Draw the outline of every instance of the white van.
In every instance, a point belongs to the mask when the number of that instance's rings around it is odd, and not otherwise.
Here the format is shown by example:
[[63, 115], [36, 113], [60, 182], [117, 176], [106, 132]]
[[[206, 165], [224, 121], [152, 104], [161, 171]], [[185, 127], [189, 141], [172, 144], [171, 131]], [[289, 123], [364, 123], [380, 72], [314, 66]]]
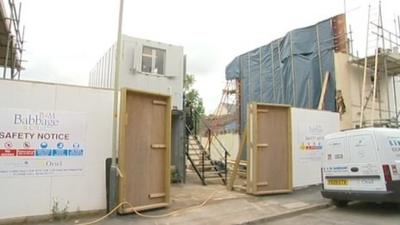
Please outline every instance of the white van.
[[340, 206], [346, 206], [349, 201], [353, 200], [373, 202], [389, 202], [400, 203], [400, 130], [396, 129], [382, 128], [365, 128], [363, 129], [350, 130], [331, 134], [325, 136], [324, 145], [324, 155], [322, 161], [322, 174], [323, 184], [322, 195], [326, 198], [332, 199], [335, 205]]

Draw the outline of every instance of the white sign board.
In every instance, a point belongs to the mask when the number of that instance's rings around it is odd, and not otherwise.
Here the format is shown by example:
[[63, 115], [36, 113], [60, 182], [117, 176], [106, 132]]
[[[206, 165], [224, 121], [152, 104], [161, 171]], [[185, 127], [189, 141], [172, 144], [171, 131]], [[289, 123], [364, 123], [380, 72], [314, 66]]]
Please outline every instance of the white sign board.
[[2, 109], [0, 112], [0, 177], [31, 176], [54, 176], [77, 175], [82, 175], [84, 170], [84, 159], [86, 154], [85, 147], [86, 123], [86, 113], [47, 111], [32, 111], [17, 109]]
[[314, 161], [320, 162], [322, 155], [322, 146], [324, 137], [327, 132], [328, 127], [320, 121], [316, 122], [314, 121], [310, 121], [306, 122], [300, 122], [296, 128], [297, 144], [296, 142], [294, 147], [298, 149], [297, 156], [297, 160], [309, 162]]
[[327, 111], [321, 111], [295, 108], [291, 108], [292, 132], [293, 181], [293, 187], [298, 187], [322, 183], [321, 182], [321, 163], [323, 151], [323, 142], [324, 136], [330, 133], [338, 132], [340, 129], [340, 121], [339, 114]]

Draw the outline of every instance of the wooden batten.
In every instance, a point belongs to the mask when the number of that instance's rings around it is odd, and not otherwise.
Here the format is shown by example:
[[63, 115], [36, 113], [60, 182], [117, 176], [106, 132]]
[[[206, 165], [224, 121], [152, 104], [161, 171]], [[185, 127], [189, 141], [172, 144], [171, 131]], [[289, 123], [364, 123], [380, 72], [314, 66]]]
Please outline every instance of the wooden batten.
[[257, 112], [260, 113], [268, 113], [269, 111], [270, 110], [262, 109], [258, 109]]
[[158, 105], [167, 105], [167, 102], [165, 101], [153, 100], [153, 104]]
[[153, 149], [165, 149], [168, 147], [164, 144], [152, 144], [151, 147]]
[[126, 205], [119, 210], [120, 213], [126, 213], [164, 207], [168, 206], [170, 199], [170, 162], [171, 140], [171, 97], [157, 94], [127, 89], [122, 89], [120, 99], [120, 115], [125, 115], [120, 117], [119, 136], [119, 168], [124, 176], [119, 178], [119, 202], [129, 202], [131, 206]]
[[166, 196], [166, 194], [164, 193], [151, 193], [153, 194], [149, 194], [149, 198], [161, 198]]
[[255, 185], [260, 186], [267, 186], [268, 184], [268, 182], [260, 182], [262, 183], [258, 183]]
[[267, 144], [257, 144], [257, 147], [260, 148], [267, 148], [270, 146]]

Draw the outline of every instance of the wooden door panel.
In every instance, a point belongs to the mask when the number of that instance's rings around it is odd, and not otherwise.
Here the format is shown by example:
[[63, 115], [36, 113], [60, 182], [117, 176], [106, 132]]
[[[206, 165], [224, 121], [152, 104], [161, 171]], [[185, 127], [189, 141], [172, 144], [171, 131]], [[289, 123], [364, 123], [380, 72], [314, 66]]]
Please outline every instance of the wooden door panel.
[[290, 154], [291, 150], [290, 135], [290, 107], [285, 105], [275, 105], [259, 104], [253, 103], [249, 108], [248, 131], [250, 132], [248, 144], [249, 157], [248, 174], [248, 192], [254, 194], [263, 194], [285, 192], [291, 191], [291, 165]]
[[[124, 177], [120, 177], [120, 202], [125, 201], [131, 203], [136, 210], [163, 207], [169, 204], [169, 166], [171, 117], [170, 102], [170, 97], [127, 90], [123, 90], [121, 96], [121, 116], [125, 116], [126, 120], [120, 123], [120, 168]], [[129, 207], [125, 207], [121, 213], [126, 213], [134, 211]]]
[[257, 134], [257, 151], [258, 155], [257, 159], [258, 191], [278, 190], [288, 188], [288, 146], [287, 142], [288, 138], [287, 121], [288, 116], [285, 110], [279, 109], [270, 109], [267, 111], [262, 111], [257, 113], [258, 122], [257, 123], [258, 127]]

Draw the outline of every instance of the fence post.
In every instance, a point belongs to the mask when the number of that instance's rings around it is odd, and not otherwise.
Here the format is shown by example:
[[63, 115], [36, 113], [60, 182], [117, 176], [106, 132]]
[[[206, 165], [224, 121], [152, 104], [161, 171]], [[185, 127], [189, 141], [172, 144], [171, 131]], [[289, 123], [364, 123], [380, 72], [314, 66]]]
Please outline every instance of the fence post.
[[202, 155], [202, 175], [203, 179], [205, 179], [204, 172], [205, 172], [204, 169], [204, 165], [205, 155], [205, 151], [203, 148]]
[[224, 151], [225, 153], [225, 158], [224, 159], [225, 163], [224, 161], [225, 166], [224, 164], [225, 176], [225, 182], [227, 185], [227, 173], [228, 175], [227, 166], [227, 153], [228, 152]]
[[211, 160], [211, 143], [212, 139], [211, 141], [212, 136], [211, 138], [211, 131], [209, 127], [208, 130], [208, 153]]

